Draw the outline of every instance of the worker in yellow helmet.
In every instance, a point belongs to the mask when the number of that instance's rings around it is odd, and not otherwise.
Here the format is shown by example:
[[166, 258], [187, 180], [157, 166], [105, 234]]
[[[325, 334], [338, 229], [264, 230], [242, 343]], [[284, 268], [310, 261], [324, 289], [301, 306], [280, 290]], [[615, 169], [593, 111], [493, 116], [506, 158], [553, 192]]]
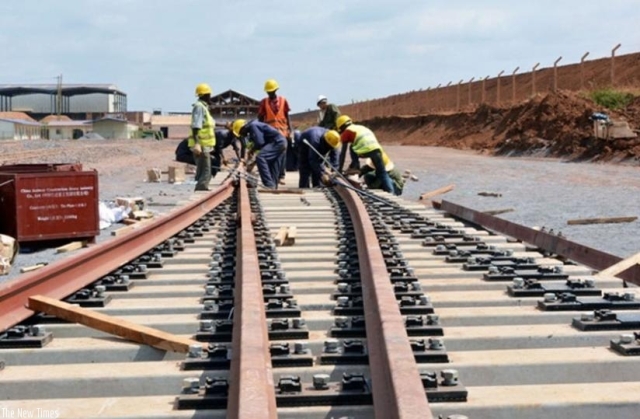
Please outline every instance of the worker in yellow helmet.
[[[383, 162], [385, 165], [385, 169], [389, 175], [393, 186], [393, 194], [398, 196], [402, 194], [405, 183], [405, 180], [385, 152], [383, 150], [382, 154]], [[360, 169], [360, 176], [369, 189], [382, 189], [382, 186], [375, 172], [375, 166], [370, 158], [367, 158]]]
[[336, 122], [337, 130], [341, 134], [342, 150], [340, 157], [339, 170], [342, 172], [344, 166], [347, 149], [350, 149], [351, 163], [350, 168], [359, 170], [360, 166], [359, 161], [360, 158], [370, 158], [375, 168], [375, 174], [380, 183], [383, 190], [389, 193], [394, 193], [393, 183], [385, 167], [383, 156], [384, 152], [374, 133], [365, 126], [354, 124], [351, 118], [346, 115], [342, 115], [337, 118]]
[[265, 82], [264, 89], [268, 96], [261, 100], [258, 111], [258, 120], [267, 124], [273, 127], [281, 133], [287, 140], [288, 149], [285, 155], [285, 162], [282, 169], [282, 172], [279, 177], [280, 183], [284, 183], [285, 173], [288, 170], [296, 170], [296, 161], [293, 147], [293, 130], [291, 120], [289, 114], [291, 110], [288, 102], [286, 98], [277, 94], [279, 87], [278, 81], [270, 79]]
[[[316, 154], [319, 153], [327, 158], [330, 164], [335, 168], [338, 164], [339, 154], [340, 136], [337, 131], [319, 127], [312, 127], [298, 134], [295, 139], [295, 143], [296, 147], [299, 151], [299, 188], [309, 188], [309, 182], [311, 179], [311, 186], [315, 188], [320, 186], [322, 174], [325, 168], [325, 162]], [[311, 150], [310, 147], [314, 147], [315, 151]]]
[[215, 131], [214, 133], [215, 121], [210, 114], [209, 107], [212, 91], [208, 84], [202, 83], [197, 86], [195, 92], [198, 99], [193, 105], [191, 121], [191, 134], [188, 140], [188, 145], [194, 155], [196, 162], [196, 171], [195, 178], [196, 182], [195, 191], [208, 191], [210, 182], [212, 177], [211, 170], [211, 154], [216, 144]]

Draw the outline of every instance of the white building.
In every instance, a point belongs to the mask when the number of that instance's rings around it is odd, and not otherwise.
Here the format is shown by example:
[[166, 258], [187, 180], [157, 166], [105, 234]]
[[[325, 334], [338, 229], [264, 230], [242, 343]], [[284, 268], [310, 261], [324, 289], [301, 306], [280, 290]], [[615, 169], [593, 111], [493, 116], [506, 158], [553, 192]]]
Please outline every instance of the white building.
[[40, 139], [42, 126], [40, 123], [32, 119], [26, 114], [19, 112], [0, 112], [0, 140], [25, 140]]
[[59, 116], [51, 115], [39, 121], [43, 124], [43, 133], [44, 137], [51, 140], [70, 139], [77, 139], [83, 136], [92, 129], [92, 121], [75, 121], [64, 115]]
[[134, 138], [139, 130], [138, 125], [132, 124], [126, 120], [110, 117], [106, 117], [101, 119], [93, 121], [93, 132], [100, 135], [106, 139], [129, 139]]

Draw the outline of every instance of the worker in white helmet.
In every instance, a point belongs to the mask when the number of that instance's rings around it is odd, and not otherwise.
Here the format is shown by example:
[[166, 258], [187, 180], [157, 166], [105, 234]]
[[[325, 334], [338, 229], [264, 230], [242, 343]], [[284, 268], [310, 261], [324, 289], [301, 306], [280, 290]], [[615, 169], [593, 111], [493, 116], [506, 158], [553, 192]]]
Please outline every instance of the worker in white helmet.
[[328, 102], [328, 98], [323, 95], [319, 95], [317, 101], [317, 105], [320, 110], [319, 113], [319, 121], [318, 126], [331, 130], [336, 130], [336, 120], [340, 115], [340, 111], [337, 106]]

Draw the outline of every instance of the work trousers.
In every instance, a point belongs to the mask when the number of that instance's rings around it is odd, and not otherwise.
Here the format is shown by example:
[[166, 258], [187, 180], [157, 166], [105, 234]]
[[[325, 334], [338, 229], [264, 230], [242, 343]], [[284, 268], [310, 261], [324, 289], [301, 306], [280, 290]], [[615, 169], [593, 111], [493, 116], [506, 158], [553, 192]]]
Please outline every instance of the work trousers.
[[382, 152], [378, 149], [367, 153], [362, 154], [356, 157], [363, 158], [370, 158], [375, 167], [375, 171], [376, 177], [379, 181], [383, 190], [389, 193], [394, 193], [393, 183], [385, 167], [382, 156]]
[[256, 163], [263, 185], [268, 188], [273, 188], [277, 189], [280, 174], [284, 172], [284, 162], [287, 145], [285, 138], [265, 145], [260, 151], [256, 159]]
[[300, 152], [298, 161], [299, 173], [299, 188], [310, 188], [309, 183], [311, 180], [311, 187], [315, 188], [320, 186], [322, 172], [324, 163], [307, 145], [303, 144], [300, 148]]
[[196, 182], [195, 191], [204, 191], [209, 190], [209, 184], [212, 178], [211, 167], [211, 157], [212, 147], [202, 147], [202, 153], [198, 156], [194, 155], [196, 162], [196, 171], [195, 178]]

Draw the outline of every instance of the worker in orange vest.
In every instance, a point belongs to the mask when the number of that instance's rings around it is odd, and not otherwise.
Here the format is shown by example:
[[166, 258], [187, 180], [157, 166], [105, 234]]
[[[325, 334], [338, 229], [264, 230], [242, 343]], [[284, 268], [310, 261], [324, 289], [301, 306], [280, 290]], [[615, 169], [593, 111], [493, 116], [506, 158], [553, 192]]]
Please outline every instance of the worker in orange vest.
[[295, 166], [295, 153], [293, 149], [293, 130], [289, 114], [290, 112], [290, 107], [286, 98], [282, 96], [278, 96], [276, 93], [280, 86], [275, 79], [270, 79], [265, 82], [264, 89], [268, 96], [261, 101], [258, 111], [258, 120], [267, 124], [273, 127], [281, 133], [287, 140], [287, 144], [286, 161], [282, 168], [282, 172], [279, 179], [281, 184], [284, 184], [284, 179], [286, 170], [289, 166], [291, 170], [297, 170]]

